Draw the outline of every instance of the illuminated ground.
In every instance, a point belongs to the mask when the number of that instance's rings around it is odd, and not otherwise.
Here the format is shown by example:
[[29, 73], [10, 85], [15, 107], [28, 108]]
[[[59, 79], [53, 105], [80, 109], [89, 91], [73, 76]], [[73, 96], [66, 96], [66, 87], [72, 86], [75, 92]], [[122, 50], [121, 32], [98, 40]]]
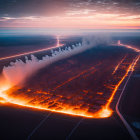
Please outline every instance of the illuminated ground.
[[112, 114], [112, 110], [110, 108], [110, 104], [112, 101], [116, 91], [123, 80], [127, 75], [131, 68], [137, 55], [135, 51], [124, 48], [123, 47], [107, 46], [105, 47], [99, 46], [85, 52], [69, 58], [64, 60], [59, 61], [43, 69], [31, 78], [27, 82], [23, 87], [14, 87], [7, 92], [8, 97], [10, 102], [16, 104], [48, 110], [58, 112], [75, 115], [96, 118], [101, 118], [108, 117]]
[[[23, 87], [15, 87], [0, 95], [6, 94], [8, 98], [0, 97], [0, 132], [1, 130], [0, 138], [3, 140], [15, 139], [16, 140], [24, 140], [28, 138], [31, 140], [39, 140], [37, 139], [46, 140], [59, 140], [82, 140], [89, 139], [102, 140], [100, 139], [118, 140], [131, 139], [130, 135], [120, 120], [115, 111], [115, 107], [125, 82], [130, 71], [134, 70], [135, 63], [138, 59], [138, 54], [135, 49], [130, 48], [126, 46], [122, 47], [123, 45], [119, 43], [120, 47], [111, 46], [99, 46], [83, 53], [55, 63], [42, 69], [27, 81]], [[0, 71], [4, 65], [8, 65], [10, 61], [17, 59], [14, 58], [0, 61]], [[40, 58], [41, 54], [34, 54]], [[43, 55], [47, 52], [43, 52], [42, 55]], [[126, 100], [126, 107], [128, 102]]]

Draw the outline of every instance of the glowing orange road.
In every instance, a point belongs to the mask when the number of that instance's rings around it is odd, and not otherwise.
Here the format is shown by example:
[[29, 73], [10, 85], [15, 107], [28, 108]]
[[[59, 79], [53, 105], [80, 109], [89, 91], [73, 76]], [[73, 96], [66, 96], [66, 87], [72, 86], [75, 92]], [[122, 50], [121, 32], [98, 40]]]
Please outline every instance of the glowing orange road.
[[118, 46], [122, 46], [127, 48], [130, 49], [131, 49], [137, 52], [140, 52], [140, 49], [133, 47], [129, 45], [122, 44], [119, 39], [118, 41]]
[[[94, 67], [91, 67], [90, 69], [82, 71], [82, 72], [75, 76], [69, 79], [56, 87], [51, 91], [54, 91], [59, 88], [70, 82], [75, 79], [85, 74], [90, 71], [91, 71], [95, 69], [95, 65]], [[98, 65], [99, 65], [99, 64], [98, 63]]]
[[110, 103], [111, 103], [116, 92], [123, 81], [126, 77], [130, 71], [133, 71], [135, 66], [137, 63], [139, 59], [139, 54], [134, 61], [133, 60], [132, 65], [131, 63], [127, 70], [125, 74], [116, 86], [111, 96], [108, 101], [108, 102], [105, 106], [105, 108], [109, 108]]
[[63, 46], [65, 44], [60, 44], [60, 41], [58, 36], [57, 38], [57, 42], [56, 46], [48, 47], [50, 48], [41, 49], [33, 51], [22, 53], [10, 56], [0, 58], [0, 62], [2, 60], [4, 60], [17, 57], [31, 54], [45, 51], [59, 47]]
[[118, 62], [118, 64], [115, 68], [112, 74], [113, 74], [117, 71], [119, 67], [125, 59], [126, 57], [125, 55], [124, 57], [120, 62], [119, 64]]

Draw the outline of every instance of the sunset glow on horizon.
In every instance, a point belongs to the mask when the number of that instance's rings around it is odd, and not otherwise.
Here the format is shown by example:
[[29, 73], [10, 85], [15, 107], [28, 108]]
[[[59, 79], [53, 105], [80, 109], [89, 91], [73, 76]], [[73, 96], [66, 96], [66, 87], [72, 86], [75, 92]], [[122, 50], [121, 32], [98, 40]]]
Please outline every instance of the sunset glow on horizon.
[[25, 1], [13, 0], [8, 3], [4, 1], [0, 3], [4, 5], [0, 13], [0, 27], [32, 27], [55, 28], [64, 28], [91, 29], [140, 29], [140, 3], [136, 1], [135, 2], [131, 1], [129, 1], [125, 2], [113, 0], [109, 1], [108, 0], [102, 1], [88, 0], [82, 1], [84, 0], [75, 0], [71, 1], [65, 0], [56, 1], [56, 0], [52, 1], [46, 0], [42, 2], [38, 1], [40, 0], [35, 1], [31, 0], [29, 3], [29, 1]]

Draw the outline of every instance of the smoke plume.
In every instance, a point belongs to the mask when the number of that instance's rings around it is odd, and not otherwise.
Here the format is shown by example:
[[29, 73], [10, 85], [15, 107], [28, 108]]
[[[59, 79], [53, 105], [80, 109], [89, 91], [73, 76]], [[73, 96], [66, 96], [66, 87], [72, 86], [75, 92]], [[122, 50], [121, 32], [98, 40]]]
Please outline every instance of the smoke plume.
[[14, 62], [11, 62], [9, 66], [3, 68], [3, 74], [6, 79], [9, 83], [9, 84], [13, 86], [19, 84], [23, 84], [26, 80], [26, 79], [30, 77], [34, 74], [40, 69], [57, 61], [71, 56], [82, 52], [95, 46], [101, 44], [107, 44], [111, 41], [108, 38], [104, 37], [95, 36], [93, 37], [87, 37], [83, 38], [83, 39], [82, 43], [77, 44], [70, 47], [65, 47], [64, 49], [60, 48], [56, 51], [57, 50], [51, 50], [51, 55], [49, 55], [43, 56], [41, 60], [39, 60], [33, 55], [31, 55], [31, 59], [30, 61], [26, 55], [25, 58], [25, 62], [19, 59]]

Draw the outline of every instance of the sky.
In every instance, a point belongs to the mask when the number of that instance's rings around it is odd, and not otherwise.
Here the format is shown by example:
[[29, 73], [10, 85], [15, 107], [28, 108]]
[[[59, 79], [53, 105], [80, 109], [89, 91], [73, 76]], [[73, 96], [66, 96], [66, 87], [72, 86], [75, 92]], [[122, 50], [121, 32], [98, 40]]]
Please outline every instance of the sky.
[[83, 29], [140, 29], [140, 0], [0, 0], [0, 27], [29, 27], [54, 28]]

